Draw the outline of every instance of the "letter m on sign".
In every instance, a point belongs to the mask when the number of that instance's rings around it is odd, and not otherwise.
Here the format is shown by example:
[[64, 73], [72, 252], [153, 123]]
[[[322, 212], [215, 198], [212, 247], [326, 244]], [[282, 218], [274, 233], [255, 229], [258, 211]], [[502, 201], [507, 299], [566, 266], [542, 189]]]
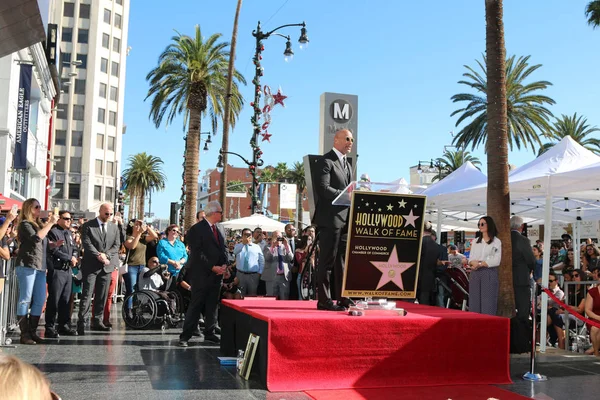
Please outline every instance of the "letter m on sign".
[[333, 118], [336, 119], [341, 119], [346, 120], [350, 119], [350, 105], [347, 103], [343, 104], [343, 107], [338, 103], [337, 102], [333, 104], [334, 109], [333, 112]]

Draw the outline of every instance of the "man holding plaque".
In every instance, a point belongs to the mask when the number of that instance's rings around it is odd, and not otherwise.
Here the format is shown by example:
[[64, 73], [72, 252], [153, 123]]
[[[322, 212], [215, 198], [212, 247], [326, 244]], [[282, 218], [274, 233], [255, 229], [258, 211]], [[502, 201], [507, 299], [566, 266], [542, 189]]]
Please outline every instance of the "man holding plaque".
[[[347, 234], [348, 207], [332, 205], [332, 201], [342, 193], [352, 180], [352, 169], [347, 160], [347, 156], [352, 150], [354, 140], [351, 132], [346, 129], [341, 129], [335, 133], [333, 149], [321, 157], [316, 166], [315, 184], [318, 197], [315, 209], [314, 222], [318, 226], [320, 254], [316, 277], [318, 301], [317, 308], [322, 310], [343, 311], [352, 304], [352, 300], [341, 297], [341, 289], [343, 278], [345, 242], [341, 238]], [[332, 301], [331, 289], [331, 273], [333, 273], [335, 291], [333, 297], [338, 300], [337, 304]]]

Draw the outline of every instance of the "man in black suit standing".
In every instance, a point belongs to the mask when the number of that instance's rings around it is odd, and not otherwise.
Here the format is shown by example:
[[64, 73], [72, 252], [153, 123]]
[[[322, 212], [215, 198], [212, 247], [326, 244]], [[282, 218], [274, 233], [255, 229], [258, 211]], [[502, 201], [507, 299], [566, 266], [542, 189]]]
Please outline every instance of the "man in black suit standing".
[[[314, 223], [318, 226], [319, 236], [319, 246], [321, 251], [316, 276], [318, 301], [317, 308], [322, 310], [343, 311], [352, 304], [352, 300], [341, 297], [341, 290], [343, 275], [345, 246], [346, 242], [341, 237], [347, 234], [348, 206], [332, 206], [332, 201], [342, 193], [352, 180], [352, 169], [346, 158], [352, 150], [354, 140], [351, 132], [345, 128], [336, 132], [334, 139], [333, 149], [321, 157], [316, 166], [316, 178], [317, 203], [315, 208]], [[337, 304], [332, 302], [330, 273], [333, 273], [334, 283], [334, 298], [338, 300]]]
[[219, 344], [220, 340], [215, 333], [218, 304], [223, 275], [227, 268], [227, 258], [224, 233], [215, 225], [222, 219], [222, 208], [218, 201], [210, 201], [204, 209], [206, 213], [205, 218], [191, 227], [186, 235], [189, 248], [189, 256], [186, 266], [191, 284], [191, 300], [187, 310], [183, 330], [180, 335], [179, 346], [186, 347], [196, 328], [202, 311], [204, 310], [205, 318], [204, 340]]
[[419, 304], [428, 305], [432, 305], [432, 294], [436, 285], [435, 277], [438, 261], [441, 257], [441, 249], [434, 239], [434, 233], [432, 224], [428, 221], [425, 221], [422, 242], [417, 293], [417, 299]]
[[90, 308], [93, 293], [94, 295], [94, 319], [90, 325], [91, 330], [104, 331], [110, 331], [110, 328], [105, 326], [102, 321], [112, 273], [118, 266], [119, 259], [118, 254], [120, 243], [120, 235], [117, 225], [109, 221], [113, 215], [113, 208], [111, 204], [105, 203], [100, 206], [98, 217], [83, 224], [81, 238], [84, 251], [81, 270], [83, 283], [82, 296], [80, 303], [79, 310], [77, 331], [79, 335], [85, 335], [85, 324]]
[[513, 281], [515, 304], [517, 311], [517, 318], [523, 321], [527, 321], [529, 317], [529, 313], [531, 309], [531, 280], [530, 275], [535, 266], [535, 257], [534, 257], [531, 244], [528, 238], [522, 235], [523, 227], [523, 219], [518, 216], [513, 216], [510, 220], [512, 251], [513, 275]]

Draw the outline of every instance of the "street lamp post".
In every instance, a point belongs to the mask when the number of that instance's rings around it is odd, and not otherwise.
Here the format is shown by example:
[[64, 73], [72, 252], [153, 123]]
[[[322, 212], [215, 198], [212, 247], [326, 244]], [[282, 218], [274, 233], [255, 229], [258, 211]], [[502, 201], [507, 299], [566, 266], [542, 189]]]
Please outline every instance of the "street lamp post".
[[219, 156], [217, 165], [217, 169], [220, 174], [223, 170], [224, 166], [223, 159], [224, 154], [234, 155], [238, 157], [247, 165], [252, 176], [251, 195], [251, 204], [252, 214], [256, 213], [257, 204], [257, 200], [256, 193], [257, 189], [258, 181], [256, 177], [256, 168], [263, 166], [264, 161], [258, 157], [257, 158], [255, 153], [252, 161], [248, 160], [239, 154], [234, 152], [226, 152], [221, 149], [219, 151]]
[[[256, 168], [263, 164], [261, 157], [263, 153], [258, 145], [258, 137], [262, 129], [259, 122], [261, 117], [262, 112], [260, 107], [261, 89], [260, 77], [263, 76], [263, 69], [261, 65], [262, 56], [261, 54], [264, 50], [263, 41], [271, 36], [279, 36], [286, 39], [286, 46], [284, 53], [286, 61], [290, 61], [294, 54], [292, 49], [290, 37], [275, 32], [286, 27], [301, 26], [301, 33], [298, 41], [302, 47], [307, 45], [309, 41], [307, 35], [306, 26], [305, 22], [294, 24], [288, 24], [280, 26], [268, 32], [263, 32], [259, 21], [256, 29], [251, 33], [256, 39], [255, 54], [253, 60], [255, 67], [255, 75], [252, 82], [254, 85], [254, 100], [251, 104], [254, 111], [251, 121], [253, 128], [253, 133], [250, 141], [250, 145], [252, 149], [252, 162], [249, 162], [239, 155], [248, 165], [250, 174], [252, 178], [251, 199], [251, 206], [253, 215], [257, 210], [257, 192], [258, 180], [256, 176]], [[222, 152], [221, 154], [238, 154], [227, 152]], [[222, 165], [222, 156], [220, 160]]]

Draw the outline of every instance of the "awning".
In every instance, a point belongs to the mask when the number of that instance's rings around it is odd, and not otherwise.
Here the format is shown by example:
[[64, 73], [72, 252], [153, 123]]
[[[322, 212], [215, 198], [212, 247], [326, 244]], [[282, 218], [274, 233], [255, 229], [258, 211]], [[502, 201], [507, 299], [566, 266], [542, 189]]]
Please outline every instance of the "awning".
[[5, 196], [0, 193], [0, 211], [6, 211], [10, 210], [12, 206], [16, 204], [19, 208], [20, 210], [22, 206], [22, 202], [18, 200], [12, 199]]
[[46, 34], [38, 4], [38, 0], [2, 0], [0, 3], [0, 58], [40, 42], [45, 42]]

